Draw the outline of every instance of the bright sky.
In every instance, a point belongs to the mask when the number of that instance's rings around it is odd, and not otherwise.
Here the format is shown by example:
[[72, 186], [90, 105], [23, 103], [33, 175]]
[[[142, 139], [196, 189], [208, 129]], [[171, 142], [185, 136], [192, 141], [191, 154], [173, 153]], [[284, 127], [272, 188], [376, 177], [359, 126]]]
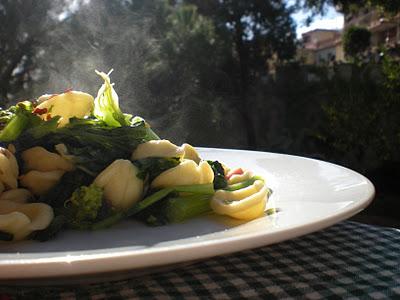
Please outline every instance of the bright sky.
[[332, 6], [327, 12], [324, 16], [316, 16], [313, 21], [308, 27], [304, 24], [306, 19], [310, 14], [305, 11], [299, 12], [293, 15], [293, 17], [297, 24], [297, 37], [300, 38], [302, 33], [315, 29], [343, 29], [344, 19], [343, 14], [338, 13]]

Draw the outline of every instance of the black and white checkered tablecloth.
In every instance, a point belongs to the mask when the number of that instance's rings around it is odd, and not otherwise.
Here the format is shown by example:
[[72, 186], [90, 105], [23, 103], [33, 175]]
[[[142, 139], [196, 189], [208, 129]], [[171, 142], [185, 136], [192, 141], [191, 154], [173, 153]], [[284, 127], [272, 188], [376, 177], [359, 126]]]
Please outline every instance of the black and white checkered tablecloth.
[[206, 260], [189, 266], [179, 267], [172, 271], [133, 278], [129, 280], [89, 285], [52, 287], [18, 287], [12, 286], [0, 287], [0, 300], [11, 299], [132, 299], [140, 298], [155, 299], [185, 298], [190, 299], [224, 299], [241, 298], [286, 299], [297, 298], [305, 299], [400, 299], [400, 230], [396, 229], [366, 225], [347, 221], [336, 225], [322, 231], [270, 246]]

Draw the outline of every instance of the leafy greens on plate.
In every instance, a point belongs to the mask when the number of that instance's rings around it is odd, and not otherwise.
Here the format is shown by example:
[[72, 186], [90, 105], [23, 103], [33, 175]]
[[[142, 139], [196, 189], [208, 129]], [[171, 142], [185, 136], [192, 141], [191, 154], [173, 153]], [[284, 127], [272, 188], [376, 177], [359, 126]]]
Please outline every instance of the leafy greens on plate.
[[232, 169], [217, 161], [202, 160], [194, 147], [188, 144], [178, 146], [157, 136], [145, 120], [122, 112], [119, 106], [119, 99], [108, 74], [96, 71], [103, 81], [96, 98], [84, 92], [69, 90], [59, 94], [43, 95], [33, 102], [23, 101], [7, 109], [0, 110], [0, 202], [0, 241], [13, 241], [25, 239], [44, 241], [53, 238], [64, 229], [87, 230], [100, 230], [111, 226], [126, 218], [134, 218], [153, 226], [181, 222], [203, 214], [214, 213], [244, 220], [251, 220], [264, 215], [266, 203], [271, 191], [266, 185], [264, 179], [240, 168]]

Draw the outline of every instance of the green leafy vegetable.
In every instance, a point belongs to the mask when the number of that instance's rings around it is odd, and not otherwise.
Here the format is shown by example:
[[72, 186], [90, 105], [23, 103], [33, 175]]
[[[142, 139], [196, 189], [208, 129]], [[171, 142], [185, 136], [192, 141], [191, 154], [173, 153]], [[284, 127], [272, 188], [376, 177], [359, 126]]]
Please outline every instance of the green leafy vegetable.
[[0, 133], [0, 141], [6, 142], [10, 142], [15, 140], [26, 128], [35, 124], [39, 124], [42, 120], [39, 117], [32, 113], [33, 106], [31, 102], [26, 101], [19, 103], [15, 106], [6, 111], [2, 111], [2, 125], [5, 126]]
[[229, 191], [235, 191], [240, 189], [245, 188], [251, 185], [257, 180], [265, 181], [264, 180], [262, 177], [258, 176], [254, 176], [249, 179], [241, 182], [240, 182], [230, 185], [228, 185], [224, 188], [222, 189]]
[[208, 160], [207, 162], [211, 167], [214, 173], [214, 188], [217, 189], [221, 189], [226, 187], [227, 185], [227, 181], [225, 177], [225, 172], [223, 166], [217, 161], [212, 161]]
[[150, 225], [162, 225], [172, 223], [179, 223], [189, 219], [203, 214], [211, 211], [210, 202], [212, 195], [195, 194], [195, 195], [175, 197], [169, 197], [154, 205], [145, 211], [144, 218], [146, 223]]
[[4, 109], [0, 108], [0, 130], [3, 130], [4, 128], [10, 121], [15, 115], [15, 114], [17, 107], [18, 106], [11, 106], [7, 109]]
[[69, 222], [72, 227], [77, 228], [86, 228], [92, 223], [96, 220], [99, 211], [103, 203], [103, 189], [93, 184], [89, 186], [82, 186], [74, 191], [70, 200], [67, 202], [66, 207], [69, 207], [74, 214]]
[[33, 109], [33, 105], [30, 101], [25, 101], [19, 103], [15, 106], [11, 108], [7, 111], [1, 111], [0, 123], [3, 128], [0, 133], [0, 141], [7, 142], [11, 142], [17, 139], [21, 135], [26, 132], [34, 138], [39, 138], [51, 132], [57, 128], [58, 121], [61, 117], [57, 116], [47, 121], [42, 120], [39, 116], [34, 113]]
[[178, 157], [166, 158], [152, 157], [142, 159], [133, 161], [133, 164], [139, 168], [140, 172], [137, 176], [143, 180], [147, 178], [150, 182], [159, 175], [163, 172], [171, 168], [175, 167], [179, 164], [180, 160]]
[[213, 195], [215, 191], [214, 192], [213, 184], [202, 184], [198, 185], [191, 185], [170, 187], [162, 189], [150, 195], [127, 210], [122, 212], [118, 212], [103, 220], [93, 225], [92, 229], [96, 230], [110, 227], [121, 220], [125, 218], [133, 216], [139, 213], [150, 206], [163, 199], [170, 194], [174, 192], [179, 193], [184, 193], [204, 195]]
[[73, 228], [81, 229], [85, 229], [90, 228], [91, 224], [95, 222], [98, 216], [98, 214], [103, 204], [103, 190], [95, 185], [93, 184], [89, 186], [82, 186], [76, 190], [75, 190], [70, 199], [66, 204], [66, 208], [70, 211], [68, 223]]
[[92, 182], [94, 178], [81, 170], [78, 169], [74, 171], [65, 173], [62, 177], [58, 184], [53, 187], [49, 192], [44, 195], [40, 197], [39, 201], [45, 203], [46, 203], [56, 209], [64, 207], [64, 203], [69, 199], [74, 191], [78, 188], [83, 185], [88, 185]]
[[141, 143], [159, 138], [143, 120], [130, 126], [111, 128], [100, 123], [96, 124], [76, 122], [64, 127], [53, 130], [47, 134], [40, 137], [33, 135], [29, 129], [21, 135], [19, 139], [15, 142], [16, 148], [20, 151], [36, 146], [41, 146], [53, 152], [56, 144], [63, 144], [67, 147], [68, 153], [74, 157], [74, 161], [77, 166], [89, 174], [94, 176], [106, 167], [116, 159], [129, 159], [133, 150]]
[[119, 107], [119, 101], [118, 96], [113, 87], [110, 81], [109, 75], [103, 72], [95, 71], [104, 81], [104, 83], [99, 90], [96, 99], [95, 97], [94, 116], [103, 121], [109, 126], [113, 127], [126, 126], [130, 125], [130, 120], [133, 116], [123, 114]]

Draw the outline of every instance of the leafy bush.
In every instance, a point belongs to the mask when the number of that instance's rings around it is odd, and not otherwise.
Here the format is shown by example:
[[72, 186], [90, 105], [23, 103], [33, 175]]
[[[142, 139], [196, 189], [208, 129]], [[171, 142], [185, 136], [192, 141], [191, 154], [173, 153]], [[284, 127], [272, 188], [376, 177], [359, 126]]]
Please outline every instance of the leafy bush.
[[346, 56], [355, 60], [361, 58], [362, 54], [367, 50], [370, 45], [371, 34], [369, 30], [363, 27], [351, 26], [345, 32], [343, 36], [343, 45]]
[[399, 75], [399, 63], [386, 59], [383, 65], [366, 64], [361, 66], [351, 65], [351, 75], [347, 79], [336, 70], [332, 79], [327, 82], [327, 90], [330, 91], [326, 101], [323, 105], [326, 120], [323, 127], [321, 136], [325, 143], [332, 147], [332, 153], [329, 155], [337, 160], [361, 171], [367, 171], [378, 167], [388, 162], [400, 161], [400, 154], [398, 150], [400, 146], [400, 100], [400, 95], [398, 87]]

